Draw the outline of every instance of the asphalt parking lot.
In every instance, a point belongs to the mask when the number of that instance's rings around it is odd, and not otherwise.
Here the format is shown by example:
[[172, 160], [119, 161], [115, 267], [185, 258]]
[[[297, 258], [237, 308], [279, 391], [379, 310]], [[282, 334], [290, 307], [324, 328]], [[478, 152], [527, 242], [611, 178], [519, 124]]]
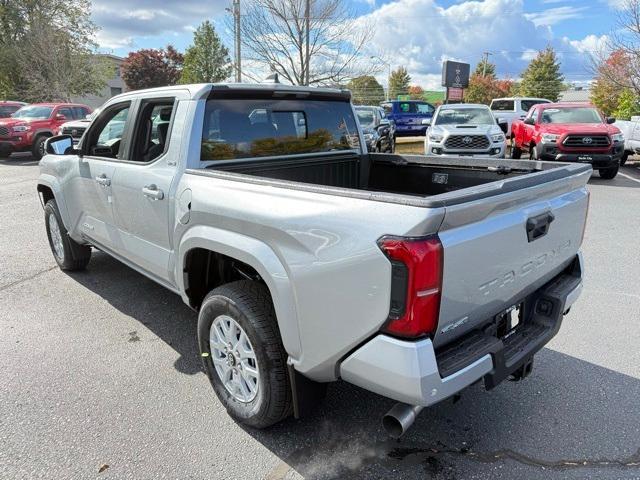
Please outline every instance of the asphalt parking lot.
[[423, 412], [402, 441], [391, 441], [382, 430], [379, 420], [394, 402], [342, 382], [331, 386], [326, 400], [311, 417], [301, 421], [291, 419], [266, 431], [245, 430], [231, 421], [215, 397], [197, 357], [195, 337], [196, 318], [180, 298], [105, 255], [95, 251], [87, 272], [66, 274], [57, 269], [46, 240], [41, 208], [34, 188], [39, 166], [27, 156], [0, 160], [0, 392], [0, 479], [68, 478], [135, 479], [181, 478], [252, 479], [336, 478], [389, 479], [540, 479], [557, 478], [640, 479], [640, 168], [628, 165], [614, 181], [600, 180], [596, 173], [590, 182], [591, 210], [583, 248], [587, 268], [584, 293], [565, 320], [559, 335], [537, 356], [533, 375], [521, 383], [505, 383], [487, 393], [479, 384], [467, 390], [458, 402], [447, 401]]

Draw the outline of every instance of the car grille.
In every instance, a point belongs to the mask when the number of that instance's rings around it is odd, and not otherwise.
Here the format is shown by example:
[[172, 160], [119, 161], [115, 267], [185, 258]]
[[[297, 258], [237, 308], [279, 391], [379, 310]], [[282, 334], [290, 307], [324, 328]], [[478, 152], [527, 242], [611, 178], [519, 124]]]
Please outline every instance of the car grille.
[[0, 137], [5, 137], [9, 136], [9, 128], [7, 127], [0, 126]]
[[86, 128], [82, 127], [64, 127], [61, 134], [70, 135], [74, 138], [81, 138]]
[[582, 148], [587, 147], [601, 147], [610, 145], [610, 141], [608, 136], [604, 135], [568, 135], [562, 143], [567, 147], [578, 147]]
[[487, 149], [489, 146], [489, 141], [487, 137], [483, 135], [453, 135], [448, 137], [445, 143], [445, 147], [449, 149], [467, 149], [472, 150]]

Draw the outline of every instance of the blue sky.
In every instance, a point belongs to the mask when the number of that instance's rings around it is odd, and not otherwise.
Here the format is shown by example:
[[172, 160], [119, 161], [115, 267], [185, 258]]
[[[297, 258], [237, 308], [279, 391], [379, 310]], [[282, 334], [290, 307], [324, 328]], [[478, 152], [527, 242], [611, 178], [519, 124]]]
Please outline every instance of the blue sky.
[[[364, 24], [375, 25], [375, 34], [369, 47], [372, 53], [390, 60], [393, 67], [406, 65], [415, 83], [431, 88], [438, 86], [442, 58], [451, 58], [475, 64], [484, 51], [490, 51], [501, 77], [517, 77], [536, 50], [552, 45], [559, 53], [567, 80], [578, 82], [590, 80], [589, 55], [604, 46], [607, 35], [615, 28], [616, 10], [622, 0], [344, 0]], [[100, 49], [124, 56], [130, 51], [142, 48], [159, 48], [171, 43], [182, 51], [191, 43], [193, 28], [207, 18], [213, 21], [229, 46], [230, 34], [225, 25], [225, 7], [230, 6], [230, 0], [93, 0], [93, 19], [101, 28], [98, 38]], [[381, 72], [381, 80], [387, 75]]]

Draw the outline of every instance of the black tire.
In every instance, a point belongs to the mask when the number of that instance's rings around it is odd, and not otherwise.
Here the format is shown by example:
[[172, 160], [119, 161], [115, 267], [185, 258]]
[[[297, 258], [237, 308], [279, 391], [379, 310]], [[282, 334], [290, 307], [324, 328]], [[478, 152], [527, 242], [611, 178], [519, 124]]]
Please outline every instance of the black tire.
[[388, 152], [390, 153], [394, 153], [395, 151], [395, 137], [391, 137], [389, 141], [389, 145]]
[[[55, 260], [60, 268], [65, 271], [73, 271], [84, 270], [87, 266], [91, 257], [91, 247], [79, 244], [69, 237], [68, 232], [63, 222], [55, 200], [51, 199], [46, 204], [44, 208], [45, 216], [45, 223], [47, 235], [50, 247]], [[52, 232], [51, 217], [54, 216], [60, 233], [62, 248], [62, 257], [57, 253], [52, 236]]]
[[534, 146], [530, 148], [530, 155], [529, 159], [532, 160], [539, 160], [539, 154], [537, 145], [534, 145]]
[[630, 153], [628, 152], [624, 152], [620, 160], [620, 166], [624, 166], [628, 159], [630, 155]]
[[[292, 397], [290, 381], [287, 370], [287, 355], [283, 347], [270, 294], [265, 285], [249, 280], [241, 280], [224, 285], [213, 290], [206, 296], [201, 306], [198, 319], [198, 340], [203, 366], [217, 396], [231, 417], [243, 424], [256, 428], [266, 428], [292, 415]], [[244, 330], [255, 353], [257, 366], [260, 375], [256, 396], [250, 402], [242, 402], [229, 392], [224, 385], [213, 364], [209, 337], [212, 324], [219, 315], [229, 316]]]
[[604, 169], [599, 169], [600, 178], [609, 180], [615, 178], [618, 172], [619, 168], [620, 167], [616, 166], [615, 167]]
[[522, 150], [519, 148], [515, 146], [515, 142], [512, 138], [511, 147], [511, 153], [510, 155], [512, 159], [520, 159], [522, 155]]
[[41, 136], [36, 137], [32, 146], [32, 157], [36, 160], [40, 160], [44, 154], [44, 143], [48, 137], [44, 135], [39, 135]]

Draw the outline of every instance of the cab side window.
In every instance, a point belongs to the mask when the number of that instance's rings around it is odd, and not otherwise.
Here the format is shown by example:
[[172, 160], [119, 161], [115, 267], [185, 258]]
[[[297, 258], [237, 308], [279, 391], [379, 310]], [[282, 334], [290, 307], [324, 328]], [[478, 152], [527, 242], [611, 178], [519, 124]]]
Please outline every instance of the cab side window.
[[167, 150], [170, 134], [169, 129], [175, 102], [175, 98], [146, 101], [142, 103], [136, 125], [134, 137], [132, 161], [144, 163], [152, 161], [161, 156]]
[[85, 148], [86, 154], [92, 156], [115, 159], [124, 159], [125, 153], [123, 146], [123, 137], [126, 130], [127, 121], [130, 109], [130, 102], [116, 105], [109, 108], [104, 111], [97, 117], [92, 126], [87, 139], [87, 144]]

